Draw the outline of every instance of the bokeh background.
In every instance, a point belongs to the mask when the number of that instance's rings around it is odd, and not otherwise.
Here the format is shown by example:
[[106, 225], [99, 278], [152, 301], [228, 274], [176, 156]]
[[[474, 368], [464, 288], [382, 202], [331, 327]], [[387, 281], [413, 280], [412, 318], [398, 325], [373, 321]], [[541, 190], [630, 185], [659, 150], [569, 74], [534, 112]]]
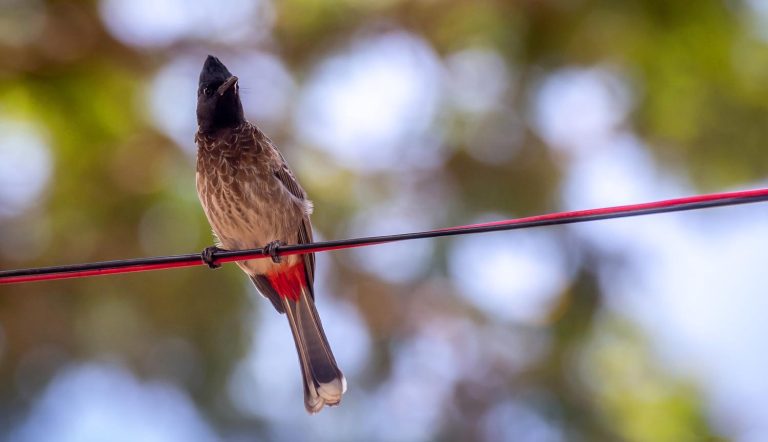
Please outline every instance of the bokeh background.
[[[761, 0], [640, 1], [558, 0], [341, 0], [103, 0], [99, 1], [3, 0], [0, 4], [0, 265], [3, 269], [199, 251], [213, 241], [193, 189], [196, 82], [205, 55], [217, 54], [240, 79], [247, 115], [278, 143], [315, 203], [314, 223], [318, 240], [401, 232], [557, 211], [638, 202], [704, 192], [764, 186], [768, 159], [768, 3]], [[426, 240], [318, 255], [318, 302], [327, 333], [350, 385], [342, 406], [311, 417], [304, 413], [298, 365], [287, 324], [231, 264], [215, 272], [201, 268], [0, 287], [0, 439], [12, 441], [426, 441], [609, 441], [768, 440], [768, 210], [757, 205], [448, 239]]]

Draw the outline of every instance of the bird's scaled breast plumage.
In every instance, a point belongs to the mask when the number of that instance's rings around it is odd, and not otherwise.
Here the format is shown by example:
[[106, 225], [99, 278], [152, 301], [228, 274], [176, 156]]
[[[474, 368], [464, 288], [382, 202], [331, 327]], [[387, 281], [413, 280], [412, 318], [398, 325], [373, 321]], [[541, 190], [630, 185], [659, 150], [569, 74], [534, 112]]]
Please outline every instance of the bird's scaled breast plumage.
[[[296, 243], [296, 236], [303, 218], [311, 212], [311, 203], [305, 199], [296, 198], [275, 176], [274, 164], [282, 164], [282, 158], [269, 139], [256, 127], [248, 123], [243, 123], [237, 127], [228, 129], [226, 133], [209, 134], [197, 133], [196, 138], [198, 150], [196, 181], [201, 203], [212, 228], [222, 247], [232, 250], [261, 247], [275, 239], [288, 243]], [[262, 259], [243, 262], [239, 265], [251, 275], [268, 273], [276, 265], [270, 261]], [[291, 265], [298, 257], [286, 257], [284, 264]]]

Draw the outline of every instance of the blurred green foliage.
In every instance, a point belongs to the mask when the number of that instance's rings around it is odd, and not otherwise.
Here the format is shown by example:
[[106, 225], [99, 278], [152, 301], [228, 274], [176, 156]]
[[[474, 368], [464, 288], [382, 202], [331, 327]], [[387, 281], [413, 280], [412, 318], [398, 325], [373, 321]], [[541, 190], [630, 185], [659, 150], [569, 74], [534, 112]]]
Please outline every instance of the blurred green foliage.
[[[292, 0], [276, 3], [274, 35], [265, 49], [280, 56], [301, 84], [315, 65], [368, 29], [401, 27], [424, 37], [442, 57], [468, 47], [488, 47], [502, 55], [516, 81], [504, 99], [506, 108], [528, 118], [532, 91], [547, 73], [566, 66], [606, 65], [616, 69], [632, 81], [635, 102], [628, 125], [646, 140], [664, 166], [692, 179], [702, 189], [724, 188], [764, 177], [768, 128], [764, 121], [768, 105], [768, 45], [754, 36], [750, 18], [741, 2], [705, 0], [693, 4], [658, 0], [614, 2], [591, 0], [492, 1], [341, 1]], [[149, 79], [168, 59], [202, 42], [190, 41], [157, 48], [134, 49], [111, 36], [100, 19], [97, 2], [41, 2], [46, 18], [39, 33], [20, 43], [0, 39], [0, 116], [36, 122], [51, 144], [54, 166], [47, 190], [35, 205], [19, 215], [0, 219], [0, 269], [197, 251], [211, 243], [208, 227], [195, 198], [193, 159], [151, 123], [145, 101]], [[545, 333], [550, 341], [545, 356], [519, 374], [511, 372], [502, 359], [489, 361], [484, 379], [460, 379], [440, 421], [439, 440], [478, 440], [485, 436], [476, 419], [506, 397], [532, 397], [530, 405], [562, 426], [566, 440], [686, 441], [707, 439], [718, 433], [707, 420], [699, 393], [693, 386], [663, 370], [641, 333], [603, 308], [604, 297], [593, 271], [599, 262], [621, 260], [594, 251], [559, 298], [545, 325], [498, 324], [456, 295], [456, 288], [445, 278], [446, 246], [438, 241], [428, 274], [418, 282], [388, 283], [334, 255], [330, 284], [336, 294], [358, 307], [374, 342], [364, 377], [349, 389], [378, 387], [389, 377], [396, 340], [413, 332], [418, 321], [406, 313], [416, 310], [452, 321], [470, 321], [478, 327], [501, 327], [505, 333]], [[199, 351], [199, 379], [184, 385], [218, 430], [246, 425], [253, 418], [239, 414], [226, 399], [227, 377], [247, 349], [252, 310], [269, 308], [268, 303], [251, 304], [245, 280], [232, 265], [214, 273], [202, 268], [0, 287], [0, 320], [3, 348], [0, 354], [0, 428], [8, 428], [23, 417], [57, 369], [74, 360], [116, 358], [140, 374], [151, 378], [155, 345], [167, 337], [181, 337]], [[450, 156], [440, 170], [423, 179], [436, 181], [448, 212], [445, 225], [471, 221], [481, 213], [531, 214], [558, 209], [562, 162], [531, 129], [524, 130], [516, 155], [493, 163], [480, 161], [468, 153], [474, 127], [497, 128], [505, 121], [497, 114], [475, 123], [458, 114], [444, 115], [440, 122]], [[330, 177], [301, 179], [316, 203], [315, 225], [328, 237], [347, 236], [348, 219], [363, 208], [352, 187], [376, 189], [370, 204], [386, 205], [399, 174], [361, 175], [353, 170], [341, 170]], [[289, 121], [273, 137], [294, 157], [321, 167], [335, 161], [311, 147], [291, 143]], [[25, 8], [18, 3], [0, 6], [0, 14], [17, 12]], [[43, 244], [33, 256], [16, 251]]]

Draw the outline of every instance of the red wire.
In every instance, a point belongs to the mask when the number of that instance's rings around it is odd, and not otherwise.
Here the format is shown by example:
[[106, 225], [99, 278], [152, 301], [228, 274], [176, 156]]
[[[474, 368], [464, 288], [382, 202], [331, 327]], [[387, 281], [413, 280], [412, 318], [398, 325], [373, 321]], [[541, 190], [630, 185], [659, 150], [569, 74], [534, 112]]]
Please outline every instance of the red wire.
[[[561, 212], [521, 218], [460, 226], [429, 231], [363, 238], [284, 246], [279, 251], [280, 256], [320, 252], [352, 248], [406, 240], [525, 228], [539, 226], [563, 224], [677, 211], [700, 209], [710, 207], [750, 203], [768, 200], [768, 188], [761, 189], [702, 195], [637, 204], [576, 211]], [[195, 266], [205, 264], [199, 254], [183, 255], [111, 261], [53, 267], [0, 271], [0, 284], [6, 284], [135, 272]], [[261, 248], [241, 251], [224, 251], [216, 254], [216, 262], [221, 263], [269, 257]]]

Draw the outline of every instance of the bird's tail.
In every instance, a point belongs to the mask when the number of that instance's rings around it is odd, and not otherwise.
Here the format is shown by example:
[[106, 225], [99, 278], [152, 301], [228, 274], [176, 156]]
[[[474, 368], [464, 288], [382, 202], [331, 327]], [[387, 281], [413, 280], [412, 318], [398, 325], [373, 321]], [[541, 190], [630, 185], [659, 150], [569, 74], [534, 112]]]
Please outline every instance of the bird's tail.
[[317, 413], [326, 405], [332, 406], [340, 403], [342, 395], [346, 390], [346, 380], [337, 365], [327, 340], [309, 288], [303, 287], [301, 295], [295, 300], [288, 297], [282, 297], [282, 303], [292, 331], [301, 367], [304, 385], [305, 406], [308, 412]]

